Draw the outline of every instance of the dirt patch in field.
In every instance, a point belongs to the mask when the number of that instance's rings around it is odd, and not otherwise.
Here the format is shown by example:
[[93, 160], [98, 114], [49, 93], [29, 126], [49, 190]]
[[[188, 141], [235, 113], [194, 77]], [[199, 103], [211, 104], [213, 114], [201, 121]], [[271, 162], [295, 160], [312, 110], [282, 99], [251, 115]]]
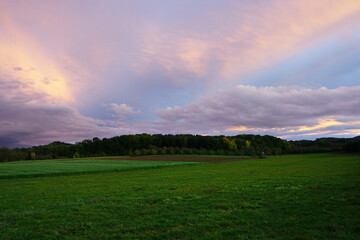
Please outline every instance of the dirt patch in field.
[[215, 163], [230, 162], [235, 161], [250, 160], [255, 158], [234, 158], [214, 157], [201, 157], [181, 156], [136, 156], [138, 157], [117, 158], [101, 158], [101, 160], [129, 160], [150, 161], [167, 161], [188, 162], [208, 162]]

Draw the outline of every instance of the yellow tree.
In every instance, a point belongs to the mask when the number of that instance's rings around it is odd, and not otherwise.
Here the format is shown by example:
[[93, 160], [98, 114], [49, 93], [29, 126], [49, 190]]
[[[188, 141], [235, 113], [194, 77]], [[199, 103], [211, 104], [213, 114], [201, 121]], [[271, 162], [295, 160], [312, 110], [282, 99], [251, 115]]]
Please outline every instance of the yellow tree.
[[237, 149], [237, 145], [235, 141], [235, 139], [229, 139], [225, 137], [223, 137], [223, 141], [226, 146], [228, 150], [235, 150]]
[[245, 145], [246, 149], [249, 149], [250, 148], [251, 142], [248, 140], [246, 140]]

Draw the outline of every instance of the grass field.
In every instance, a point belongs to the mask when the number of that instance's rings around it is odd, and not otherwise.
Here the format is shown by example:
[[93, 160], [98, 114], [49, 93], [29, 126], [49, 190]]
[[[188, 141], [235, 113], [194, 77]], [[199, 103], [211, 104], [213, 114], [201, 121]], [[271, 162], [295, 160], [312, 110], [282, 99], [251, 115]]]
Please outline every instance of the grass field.
[[319, 154], [279, 156], [262, 159], [220, 163], [209, 163], [128, 171], [62, 176], [48, 176], [25, 178], [0, 179], [0, 239], [360, 239], [360, 157], [353, 155]]
[[62, 160], [47, 160], [25, 161], [9, 162], [0, 164], [0, 179], [5, 178], [32, 177], [45, 176], [49, 176], [70, 175], [91, 173], [114, 172], [153, 168], [175, 166], [187, 164], [193, 164], [195, 163], [172, 162], [157, 162], [139, 161], [123, 160], [119, 161], [112, 160], [82, 159], [78, 160], [68, 159]]

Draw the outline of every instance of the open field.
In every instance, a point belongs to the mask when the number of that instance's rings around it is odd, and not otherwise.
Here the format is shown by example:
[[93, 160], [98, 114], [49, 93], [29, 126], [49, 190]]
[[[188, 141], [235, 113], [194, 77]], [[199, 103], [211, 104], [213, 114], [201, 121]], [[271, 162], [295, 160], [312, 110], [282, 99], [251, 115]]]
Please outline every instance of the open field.
[[[184, 156], [180, 155], [164, 156], [154, 156], [150, 155], [152, 156], [139, 156], [128, 158], [130, 160], [151, 161], [161, 161], [182, 162], [201, 162], [214, 163], [218, 163], [236, 161], [247, 160], [254, 159], [254, 157], [245, 157], [225, 156], [227, 157], [221, 156]], [[98, 159], [111, 160], [121, 160], [124, 158], [109, 157], [111, 158], [103, 157], [102, 158], [98, 158]]]
[[360, 159], [359, 155], [310, 154], [303, 155], [279, 156], [253, 160], [218, 163], [214, 164], [210, 163], [129, 171], [63, 176], [49, 176], [25, 178], [0, 179], [0, 236], [4, 239], [239, 239], [360, 239]]
[[139, 161], [125, 160], [128, 158], [119, 158], [112, 158], [119, 161], [108, 160], [88, 159], [73, 160], [75, 159], [51, 160], [23, 161], [0, 163], [0, 178], [36, 177], [41, 176], [53, 176], [66, 175], [85, 174], [105, 172], [114, 172], [153, 168], [175, 166], [187, 164], [196, 164], [194, 163], [189, 163], [165, 161], [155, 161], [151, 162], [145, 161]]

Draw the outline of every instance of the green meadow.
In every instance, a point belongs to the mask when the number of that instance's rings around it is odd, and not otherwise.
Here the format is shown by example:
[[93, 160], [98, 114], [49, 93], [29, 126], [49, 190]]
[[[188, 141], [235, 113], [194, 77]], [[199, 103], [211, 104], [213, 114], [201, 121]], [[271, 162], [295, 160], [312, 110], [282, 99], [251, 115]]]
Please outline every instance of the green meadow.
[[176, 165], [183, 163], [149, 162], [119, 160], [36, 161], [5, 163], [0, 163], [0, 239], [285, 239], [360, 239], [360, 155], [322, 154], [278, 156], [233, 162]]
[[68, 175], [92, 173], [114, 172], [125, 171], [149, 168], [153, 168], [173, 166], [188, 164], [199, 164], [197, 163], [173, 162], [161, 162], [137, 161], [127, 160], [125, 156], [123, 160], [106, 160], [90, 159], [70, 160], [66, 159], [60, 160], [46, 160], [24, 161], [8, 162], [0, 164], [0, 178], [36, 177], [41, 176], [49, 176]]

